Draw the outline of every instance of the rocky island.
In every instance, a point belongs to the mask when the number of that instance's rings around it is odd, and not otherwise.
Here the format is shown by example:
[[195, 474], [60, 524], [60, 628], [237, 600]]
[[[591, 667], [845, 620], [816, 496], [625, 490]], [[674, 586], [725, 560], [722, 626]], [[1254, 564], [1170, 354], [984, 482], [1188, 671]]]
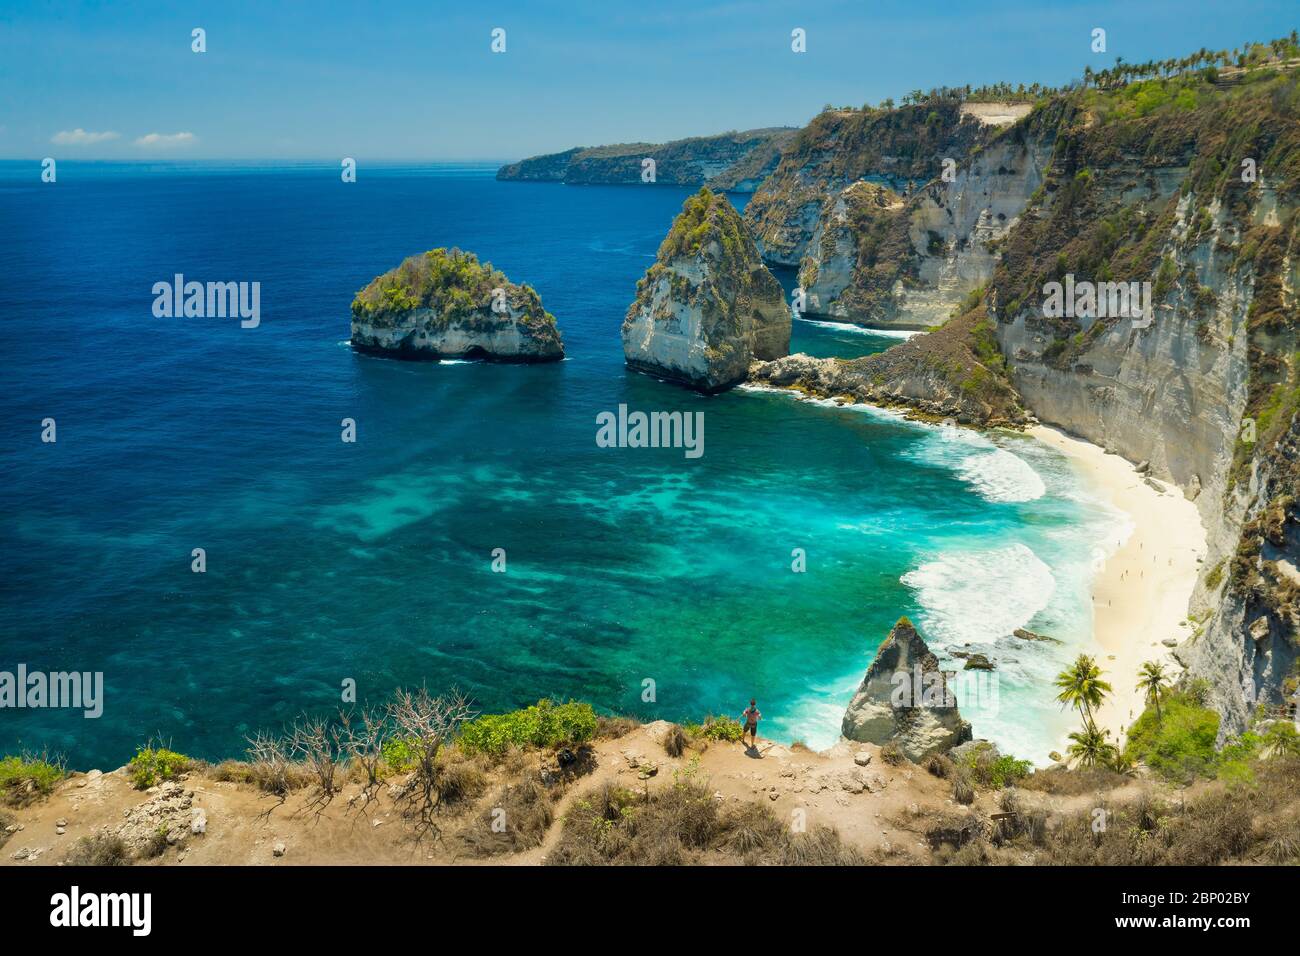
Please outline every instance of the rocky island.
[[845, 713], [841, 732], [848, 740], [882, 745], [892, 743], [910, 760], [919, 761], [932, 754], [942, 753], [973, 738], [971, 724], [960, 717], [957, 701], [948, 687], [938, 660], [909, 620], [905, 617], [899, 619], [880, 648]]
[[622, 324], [622, 342], [629, 367], [686, 384], [705, 392], [720, 392], [745, 380], [751, 361], [775, 359], [788, 354], [792, 319], [779, 282], [763, 264], [742, 219], [725, 197], [706, 188], [688, 199], [658, 251], [657, 259], [637, 285], [637, 295]]
[[520, 363], [554, 361], [564, 358], [563, 342], [554, 317], [544, 310], [538, 293], [529, 286], [512, 283], [489, 263], [481, 263], [474, 254], [456, 249], [438, 248], [406, 259], [397, 267], [379, 276], [358, 292], [352, 304], [351, 343], [359, 351], [411, 359], [438, 360], [451, 358]]

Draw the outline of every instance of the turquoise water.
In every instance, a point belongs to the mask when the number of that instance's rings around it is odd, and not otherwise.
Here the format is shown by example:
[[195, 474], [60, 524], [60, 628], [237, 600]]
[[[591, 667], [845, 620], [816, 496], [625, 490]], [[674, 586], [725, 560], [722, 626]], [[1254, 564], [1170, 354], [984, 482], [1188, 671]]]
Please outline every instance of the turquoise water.
[[[0, 669], [104, 671], [107, 695], [102, 719], [56, 710], [0, 711], [0, 750], [48, 746], [80, 766], [117, 764], [151, 734], [204, 758], [239, 754], [245, 734], [336, 705], [344, 679], [373, 701], [400, 685], [459, 686], [490, 712], [549, 697], [587, 699], [604, 711], [678, 720], [738, 711], [756, 695], [768, 736], [823, 746], [834, 741], [845, 705], [880, 642], [899, 615], [910, 614], [937, 649], [970, 645], [1004, 660], [995, 685], [958, 691], [976, 733], [1041, 762], [1068, 722], [1051, 699], [1050, 676], [1091, 637], [1087, 590], [1094, 550], [1111, 536], [1117, 516], [1089, 496], [1063, 457], [1025, 437], [988, 437], [908, 423], [891, 414], [746, 389], [706, 398], [623, 368], [618, 325], [686, 190], [497, 183], [486, 165], [364, 167], [357, 184], [344, 186], [332, 167], [61, 165], [58, 186], [44, 187], [24, 164], [0, 163], [3, 337], [9, 372], [3, 382]], [[345, 344], [352, 292], [406, 255], [438, 245], [462, 245], [537, 288], [565, 335], [568, 360], [547, 366], [406, 363], [357, 355]], [[154, 319], [150, 286], [178, 272], [197, 279], [262, 281], [262, 326], [246, 330], [225, 319]], [[595, 416], [618, 408], [704, 412], [704, 456], [688, 460], [681, 450], [598, 448]], [[794, 348], [824, 355], [866, 355], [898, 340], [798, 321]], [[1008, 636], [1019, 625], [1061, 637], [1066, 647], [1021, 644]], [[58, 419], [58, 444], [39, 444], [40, 420]], [[358, 442], [339, 441], [341, 418], [357, 419]], [[207, 573], [190, 572], [192, 548], [206, 548]], [[806, 550], [807, 572], [791, 571], [793, 549]], [[506, 549], [506, 573], [491, 571], [495, 548]]]

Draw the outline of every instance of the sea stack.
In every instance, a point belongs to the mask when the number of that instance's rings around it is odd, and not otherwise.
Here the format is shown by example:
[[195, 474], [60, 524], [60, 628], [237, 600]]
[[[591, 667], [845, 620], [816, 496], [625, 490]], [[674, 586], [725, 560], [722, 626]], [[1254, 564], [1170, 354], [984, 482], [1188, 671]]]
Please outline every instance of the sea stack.
[[725, 196], [705, 188], [688, 198], [659, 249], [657, 259], [638, 284], [636, 300], [629, 307], [621, 332], [627, 366], [710, 393], [724, 390], [745, 381], [751, 360], [774, 360], [788, 354], [792, 319], [780, 283], [763, 264], [744, 222]]
[[456, 358], [506, 362], [552, 362], [564, 358], [563, 342], [554, 317], [545, 311], [537, 292], [529, 286], [512, 283], [489, 263], [481, 263], [474, 254], [456, 249], [439, 248], [405, 259], [399, 266], [375, 278], [353, 298], [350, 342], [357, 350], [403, 358], [433, 360]]
[[972, 738], [971, 725], [962, 719], [938, 661], [910, 621], [901, 617], [878, 651], [843, 718], [842, 735], [849, 740], [882, 745], [893, 741], [912, 761], [918, 761], [931, 754], [944, 752]]

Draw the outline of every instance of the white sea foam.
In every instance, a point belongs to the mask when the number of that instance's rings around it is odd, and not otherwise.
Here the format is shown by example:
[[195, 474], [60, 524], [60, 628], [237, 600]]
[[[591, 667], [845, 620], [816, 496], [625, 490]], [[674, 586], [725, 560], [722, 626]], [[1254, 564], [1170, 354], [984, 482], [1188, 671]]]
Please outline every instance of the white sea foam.
[[950, 468], [987, 501], [1013, 503], [1037, 500], [1046, 493], [1046, 486], [1042, 478], [1027, 461], [977, 432], [952, 426], [931, 430], [927, 441], [912, 455], [925, 462]]
[[1025, 545], [1017, 543], [1001, 548], [978, 551], [947, 552], [902, 576], [901, 582], [914, 590], [921, 609], [921, 623], [924, 633], [937, 644], [955, 647], [966, 643], [979, 644], [991, 643], [1025, 625], [1049, 603], [1057, 585], [1050, 568]]
[[905, 340], [922, 333], [916, 330], [883, 329], [863, 327], [855, 324], [831, 321], [808, 319], [801, 316], [795, 316], [801, 321], [814, 326], [831, 330], [896, 339]]
[[867, 403], [845, 403], [841, 400], [835, 399], [812, 397], [789, 388], [747, 382], [737, 386], [737, 390], [746, 391], [780, 394], [800, 402], [830, 408], [838, 408], [844, 411], [859, 413], [893, 422], [914, 425], [919, 429], [932, 427], [927, 424], [908, 419], [904, 412], [894, 408], [888, 408]]

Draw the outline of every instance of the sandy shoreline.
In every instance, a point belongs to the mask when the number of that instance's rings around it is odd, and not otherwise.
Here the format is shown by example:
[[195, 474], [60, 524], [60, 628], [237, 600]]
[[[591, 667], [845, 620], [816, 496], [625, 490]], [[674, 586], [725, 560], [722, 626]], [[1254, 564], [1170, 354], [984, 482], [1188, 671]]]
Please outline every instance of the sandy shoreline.
[[1095, 656], [1114, 693], [1098, 714], [1098, 725], [1110, 730], [1113, 740], [1122, 740], [1122, 731], [1145, 709], [1141, 692], [1136, 689], [1137, 671], [1146, 660], [1166, 661], [1171, 678], [1181, 670], [1162, 641], [1171, 637], [1182, 643], [1193, 631], [1186, 623], [1189, 602], [1207, 545], [1205, 532], [1197, 509], [1176, 486], [1162, 482], [1163, 495], [1147, 485], [1132, 463], [1095, 445], [1041, 424], [1029, 430], [1032, 436], [1062, 452], [1079, 466], [1085, 481], [1108, 502], [1128, 516], [1132, 529], [1128, 537], [1104, 562], [1092, 584]]

